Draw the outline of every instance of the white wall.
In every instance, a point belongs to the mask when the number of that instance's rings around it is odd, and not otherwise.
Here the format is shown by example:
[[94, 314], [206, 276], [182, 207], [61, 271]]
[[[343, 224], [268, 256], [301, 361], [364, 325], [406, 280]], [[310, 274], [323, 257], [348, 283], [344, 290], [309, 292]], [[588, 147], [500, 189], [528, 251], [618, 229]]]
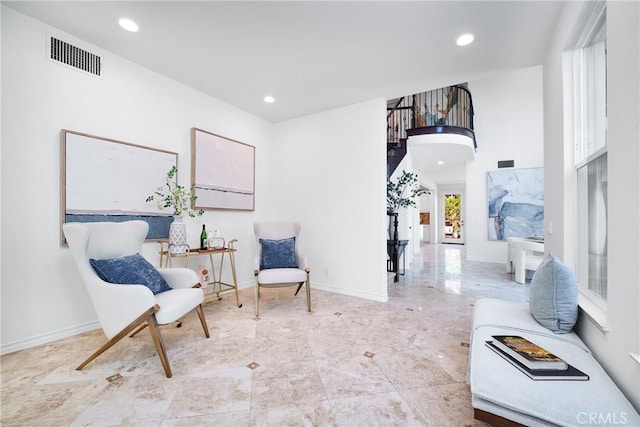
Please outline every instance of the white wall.
[[[2, 354], [98, 327], [96, 317], [67, 248], [60, 247], [60, 130], [64, 128], [179, 153], [179, 183], [190, 182], [190, 127], [197, 127], [256, 146], [256, 212], [210, 210], [197, 219], [186, 218], [190, 244], [197, 245], [202, 224], [221, 230], [223, 237], [239, 239], [236, 261], [240, 286], [253, 286], [253, 218], [295, 218], [304, 222], [303, 242], [312, 261], [312, 286], [380, 300], [387, 300], [384, 250], [376, 252], [368, 248], [384, 248], [384, 236], [371, 231], [384, 229], [385, 211], [384, 195], [366, 189], [384, 186], [385, 101], [378, 100], [281, 124], [275, 129], [272, 124], [2, 6], [2, 205], [12, 208], [2, 212], [2, 303]], [[104, 77], [100, 80], [46, 59], [46, 32], [100, 55], [104, 61]], [[145, 242], [142, 254], [156, 265], [158, 261], [157, 244]]]
[[[436, 195], [435, 184], [430, 184], [434, 187], [428, 186], [429, 192], [420, 196], [418, 205], [420, 213], [428, 212], [430, 215], [430, 224], [426, 225], [420, 225], [422, 231], [420, 231], [422, 243], [435, 243], [435, 235], [433, 231], [436, 223], [434, 222], [437, 217], [435, 210], [436, 208], [436, 202], [435, 197]], [[419, 172], [419, 180], [423, 176]], [[425, 186], [424, 182], [420, 180], [421, 184]]]
[[[638, 353], [640, 346], [640, 204], [640, 87], [638, 77], [640, 73], [640, 4], [636, 2], [607, 2], [607, 17], [608, 163], [608, 310], [607, 317], [609, 332], [605, 334], [581, 312], [576, 330], [605, 369], [630, 400], [636, 409], [640, 409], [640, 365], [629, 356], [630, 352]], [[545, 59], [544, 93], [545, 145], [545, 199], [552, 202], [549, 211], [545, 210], [546, 222], [553, 221], [553, 234], [547, 232], [545, 244], [549, 250], [561, 255], [570, 266], [575, 269], [574, 196], [571, 178], [574, 174], [572, 140], [566, 137], [563, 124], [571, 119], [563, 116], [563, 91], [568, 90], [563, 83], [562, 52], [583, 4], [568, 2], [564, 7]]]
[[[5, 352], [94, 328], [96, 317], [67, 248], [60, 247], [60, 130], [64, 128], [179, 152], [179, 182], [190, 182], [190, 127], [197, 126], [257, 146], [257, 205], [263, 205], [265, 195], [263, 154], [270, 124], [255, 117], [58, 31], [8, 8], [2, 7], [2, 205], [8, 207], [2, 216], [2, 351]], [[239, 238], [238, 273], [240, 283], [253, 283], [251, 251], [253, 212], [208, 211], [202, 218], [187, 219], [190, 243], [196, 245], [202, 222], [219, 229], [225, 236]], [[46, 60], [46, 32], [99, 53], [104, 59], [104, 79], [99, 79]], [[158, 261], [156, 243], [144, 244], [143, 253], [155, 265]]]
[[[474, 119], [475, 131], [478, 147], [475, 161], [468, 162], [466, 176], [465, 221], [467, 252], [468, 259], [485, 261], [504, 262], [507, 250], [506, 241], [488, 241], [488, 216], [486, 175], [488, 171], [497, 170], [497, 160], [515, 160], [515, 168], [543, 167], [542, 76], [542, 66], [503, 72], [484, 79], [469, 81], [469, 89], [472, 94], [475, 114]], [[545, 194], [545, 211], [548, 200]]]
[[371, 190], [385, 188], [386, 101], [381, 98], [375, 100], [276, 124], [268, 154], [268, 163], [270, 171], [270, 190], [268, 204], [257, 216], [263, 219], [287, 218], [301, 221], [303, 225], [300, 239], [302, 248], [312, 264], [312, 280], [316, 288], [383, 301], [388, 300], [385, 249], [386, 205], [384, 192]]
[[433, 244], [438, 243], [437, 226], [439, 220], [438, 203], [438, 194], [437, 185], [431, 177], [424, 174], [425, 173], [418, 172], [418, 178], [421, 185], [429, 190], [431, 194], [426, 194], [420, 197], [420, 212], [430, 212], [430, 224], [427, 226], [423, 226], [423, 242], [427, 242]]
[[564, 93], [572, 89], [565, 84], [562, 52], [582, 6], [582, 2], [568, 2], [563, 6], [553, 38], [547, 50], [544, 65], [544, 150], [545, 174], [545, 249], [555, 254], [575, 270], [575, 258], [577, 229], [571, 219], [575, 211], [575, 183], [572, 177], [574, 173], [573, 144], [564, 144], [564, 140], [573, 136], [566, 135], [565, 127], [572, 127], [572, 117], [566, 112], [567, 106], [563, 104]]

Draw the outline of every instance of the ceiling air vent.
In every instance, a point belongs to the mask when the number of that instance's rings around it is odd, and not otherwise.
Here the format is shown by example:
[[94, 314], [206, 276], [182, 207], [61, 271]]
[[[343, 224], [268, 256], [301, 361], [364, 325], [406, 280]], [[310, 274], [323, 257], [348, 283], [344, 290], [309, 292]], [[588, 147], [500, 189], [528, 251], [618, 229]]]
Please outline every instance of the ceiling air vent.
[[69, 66], [73, 68], [99, 77], [101, 76], [102, 66], [101, 57], [85, 50], [58, 39], [54, 37], [50, 37], [50, 59]]

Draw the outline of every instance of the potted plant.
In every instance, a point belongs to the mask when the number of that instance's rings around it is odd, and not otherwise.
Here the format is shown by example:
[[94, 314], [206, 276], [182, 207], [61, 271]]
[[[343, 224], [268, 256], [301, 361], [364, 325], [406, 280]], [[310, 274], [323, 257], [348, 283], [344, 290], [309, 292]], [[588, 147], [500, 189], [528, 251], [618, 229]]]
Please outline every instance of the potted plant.
[[427, 190], [418, 186], [418, 179], [416, 174], [403, 170], [402, 174], [397, 179], [395, 182], [389, 178], [387, 181], [387, 213], [397, 213], [400, 208], [409, 207], [415, 207], [414, 198], [424, 194], [428, 191]]
[[427, 193], [427, 190], [418, 186], [418, 179], [416, 174], [403, 170], [401, 175], [395, 180], [387, 179], [387, 214], [389, 217], [389, 239], [387, 243], [387, 250], [391, 260], [392, 271], [395, 273], [394, 282], [398, 282], [398, 258], [401, 254], [397, 231], [398, 219], [398, 212], [400, 208], [412, 207], [416, 206], [414, 198]]
[[146, 202], [150, 202], [155, 201], [158, 209], [162, 211], [166, 208], [173, 209], [174, 220], [170, 227], [169, 236], [169, 250], [174, 254], [179, 254], [186, 253], [188, 249], [186, 241], [186, 226], [182, 221], [182, 215], [186, 214], [190, 217], [198, 217], [204, 214], [204, 210], [200, 209], [193, 209], [192, 204], [196, 199], [197, 196], [192, 195], [184, 187], [177, 184], [177, 167], [173, 166], [166, 174], [166, 180], [165, 184], [157, 188], [155, 192], [146, 199]]
[[192, 203], [196, 200], [197, 196], [192, 196], [184, 187], [177, 184], [177, 174], [178, 170], [175, 165], [166, 173], [166, 180], [165, 184], [157, 188], [155, 192], [145, 200], [147, 202], [156, 201], [157, 210], [163, 210], [166, 208], [172, 208], [174, 211], [174, 216], [179, 217], [184, 213], [191, 217], [200, 217], [205, 211], [201, 209], [197, 210], [191, 208]]

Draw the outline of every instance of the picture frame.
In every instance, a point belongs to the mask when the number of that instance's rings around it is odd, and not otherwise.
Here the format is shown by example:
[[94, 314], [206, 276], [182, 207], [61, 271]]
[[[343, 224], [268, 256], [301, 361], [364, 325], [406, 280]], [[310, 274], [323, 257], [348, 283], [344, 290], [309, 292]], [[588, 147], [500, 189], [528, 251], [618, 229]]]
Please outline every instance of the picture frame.
[[544, 236], [544, 168], [526, 168], [520, 169], [508, 168], [487, 172], [488, 236], [488, 240], [507, 240], [511, 237], [521, 237]]
[[255, 147], [248, 144], [193, 127], [191, 131], [191, 193], [196, 197], [192, 204], [193, 209], [220, 209], [253, 211], [255, 207]]
[[66, 243], [61, 225], [67, 222], [120, 222], [130, 220], [143, 220], [150, 224], [147, 239], [168, 238], [173, 215], [170, 211], [160, 212], [155, 203], [146, 202], [147, 197], [165, 182], [167, 171], [178, 164], [178, 153], [84, 133], [63, 129], [60, 134], [61, 142], [61, 182], [60, 225], [61, 245]]

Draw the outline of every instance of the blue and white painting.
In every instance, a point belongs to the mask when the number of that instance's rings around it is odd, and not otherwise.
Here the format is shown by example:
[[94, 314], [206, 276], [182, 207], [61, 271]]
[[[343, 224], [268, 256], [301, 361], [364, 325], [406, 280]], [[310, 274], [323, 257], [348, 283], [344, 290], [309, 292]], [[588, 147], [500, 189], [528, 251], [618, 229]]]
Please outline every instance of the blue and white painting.
[[544, 179], [543, 168], [530, 168], [526, 169], [504, 169], [487, 172], [488, 220], [488, 234], [489, 240], [506, 240], [510, 237], [529, 237], [533, 236], [544, 237]]
[[114, 140], [67, 130], [62, 130], [61, 134], [64, 165], [61, 194], [64, 216], [63, 222], [120, 222], [130, 220], [144, 220], [150, 225], [147, 239], [168, 238], [170, 225], [173, 221], [173, 211], [167, 210], [159, 212], [155, 203], [146, 202], [147, 197], [165, 182], [167, 173], [173, 166], [177, 166], [177, 153]]

